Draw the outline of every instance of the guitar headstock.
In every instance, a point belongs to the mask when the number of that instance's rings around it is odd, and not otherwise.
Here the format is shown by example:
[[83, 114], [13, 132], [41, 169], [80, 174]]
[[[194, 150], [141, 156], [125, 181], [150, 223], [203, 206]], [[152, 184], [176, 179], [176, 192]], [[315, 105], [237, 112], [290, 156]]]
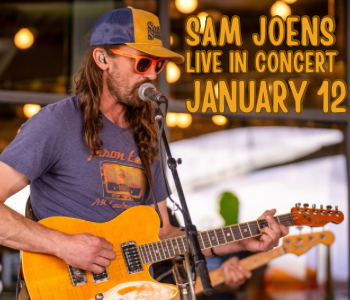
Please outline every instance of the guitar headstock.
[[304, 225], [314, 227], [320, 227], [325, 225], [331, 222], [337, 224], [341, 223], [344, 219], [344, 214], [340, 211], [339, 211], [337, 206], [335, 206], [335, 210], [332, 210], [332, 206], [328, 205], [324, 209], [321, 204], [319, 210], [314, 203], [310, 209], [309, 204], [304, 204], [302, 208], [300, 203], [296, 203], [296, 207], [292, 208], [291, 213], [293, 219], [294, 225]]
[[318, 232], [313, 233], [303, 234], [292, 236], [288, 236], [283, 239], [283, 248], [286, 253], [291, 253], [295, 254], [299, 256], [307, 252], [314, 246], [321, 243], [328, 246], [333, 243], [335, 239], [334, 234], [330, 231], [324, 231]]

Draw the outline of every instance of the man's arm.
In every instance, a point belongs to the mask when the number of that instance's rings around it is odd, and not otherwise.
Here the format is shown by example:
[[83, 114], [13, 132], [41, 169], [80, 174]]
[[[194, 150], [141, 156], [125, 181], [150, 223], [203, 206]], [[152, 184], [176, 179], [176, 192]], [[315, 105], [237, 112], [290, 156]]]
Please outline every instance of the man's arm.
[[0, 244], [11, 248], [54, 255], [62, 259], [72, 266], [95, 272], [96, 273], [101, 273], [105, 267], [109, 265], [111, 260], [115, 258], [115, 254], [113, 251], [113, 245], [104, 239], [89, 234], [69, 235], [53, 230], [44, 227], [39, 224], [28, 219], [6, 206], [4, 203], [8, 198], [22, 189], [29, 184], [29, 179], [14, 169], [0, 161]]
[[[263, 215], [258, 219], [265, 219], [271, 227], [266, 227], [261, 229], [262, 235], [256, 238], [251, 238], [221, 246], [215, 248], [215, 254], [222, 255], [242, 251], [258, 252], [259, 251], [267, 251], [272, 249], [277, 246], [280, 238], [288, 234], [288, 229], [281, 224], [279, 224], [274, 220], [272, 216], [277, 212], [274, 208], [273, 210], [265, 211]], [[177, 236], [186, 234], [175, 227], [171, 226], [167, 210], [166, 202], [165, 200], [157, 204], [159, 208], [163, 221], [163, 228], [160, 229], [159, 234], [160, 239], [163, 239]], [[212, 256], [211, 251], [207, 249], [202, 252], [206, 257]]]
[[[158, 203], [158, 207], [163, 221], [163, 226], [159, 231], [159, 238], [161, 239], [165, 239], [178, 236], [185, 235], [185, 231], [179, 231], [181, 230], [177, 227], [172, 226], [170, 223], [169, 217], [167, 209], [167, 201], [165, 200], [163, 201]], [[150, 206], [154, 208], [154, 203]]]

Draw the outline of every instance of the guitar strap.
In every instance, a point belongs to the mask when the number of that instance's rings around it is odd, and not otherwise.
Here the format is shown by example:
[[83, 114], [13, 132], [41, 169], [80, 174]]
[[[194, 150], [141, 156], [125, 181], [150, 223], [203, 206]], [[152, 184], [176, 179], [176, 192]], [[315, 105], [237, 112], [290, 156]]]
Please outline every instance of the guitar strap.
[[140, 154], [140, 156], [141, 160], [145, 167], [146, 172], [146, 176], [150, 187], [151, 195], [155, 208], [160, 220], [160, 228], [164, 227], [163, 226], [163, 222], [160, 211], [159, 210], [158, 204], [155, 197], [154, 187], [152, 174], [150, 168], [150, 166], [148, 160], [143, 156], [145, 155]]

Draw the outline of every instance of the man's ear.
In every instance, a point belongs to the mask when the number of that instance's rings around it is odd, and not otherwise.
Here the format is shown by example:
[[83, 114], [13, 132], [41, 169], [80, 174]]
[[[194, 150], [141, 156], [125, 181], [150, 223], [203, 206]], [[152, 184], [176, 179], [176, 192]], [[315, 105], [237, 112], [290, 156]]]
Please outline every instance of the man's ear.
[[100, 48], [95, 48], [93, 52], [93, 57], [95, 62], [101, 70], [105, 70], [108, 68], [107, 59], [107, 54], [105, 50], [106, 49]]

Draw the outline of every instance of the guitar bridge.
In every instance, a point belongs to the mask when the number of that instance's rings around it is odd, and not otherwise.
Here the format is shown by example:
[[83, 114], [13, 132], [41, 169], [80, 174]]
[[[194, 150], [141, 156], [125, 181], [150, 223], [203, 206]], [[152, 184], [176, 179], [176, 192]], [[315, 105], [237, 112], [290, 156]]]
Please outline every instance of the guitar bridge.
[[126, 266], [127, 266], [128, 272], [130, 274], [139, 273], [137, 272], [142, 272], [143, 270], [141, 259], [135, 241], [132, 241], [121, 244], [121, 248]]
[[76, 286], [82, 285], [87, 283], [87, 280], [86, 273], [84, 270], [67, 265], [68, 267], [69, 272], [71, 280], [73, 285]]

